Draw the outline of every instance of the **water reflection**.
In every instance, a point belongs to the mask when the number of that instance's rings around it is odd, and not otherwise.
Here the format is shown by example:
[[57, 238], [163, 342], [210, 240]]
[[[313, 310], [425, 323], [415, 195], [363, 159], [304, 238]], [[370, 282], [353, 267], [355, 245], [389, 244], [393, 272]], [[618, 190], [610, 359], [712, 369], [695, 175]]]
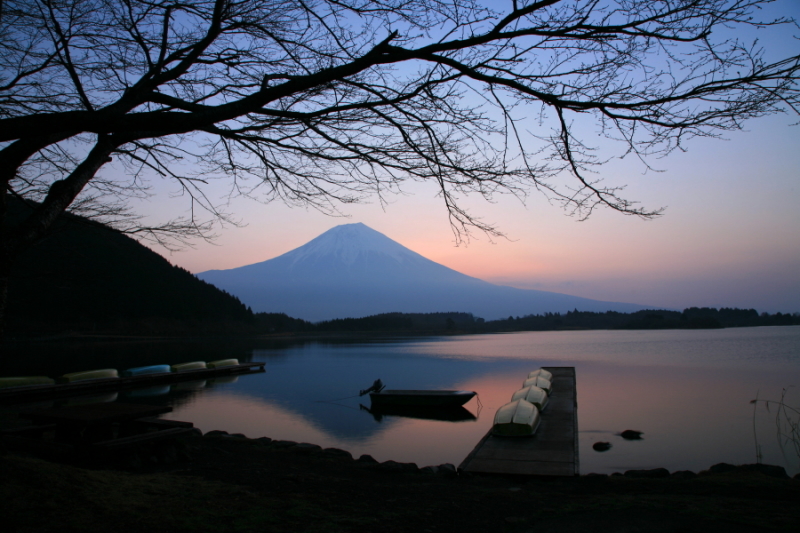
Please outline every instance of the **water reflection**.
[[[774, 418], [759, 412], [754, 425], [752, 400], [758, 393], [761, 399], [779, 399], [781, 388], [800, 384], [800, 327], [702, 331], [588, 332], [555, 332], [351, 342], [275, 342], [203, 352], [184, 350], [172, 358], [161, 352], [131, 363], [129, 350], [120, 357], [127, 363], [109, 364], [109, 354], [95, 367], [121, 367], [227, 357], [266, 362], [266, 372], [204, 381], [178, 383], [164, 390], [122, 395], [118, 400], [172, 405], [174, 411], [165, 417], [192, 422], [203, 431], [217, 430], [344, 448], [357, 456], [366, 452], [381, 461], [390, 459], [420, 464], [460, 463], [489, 429], [497, 409], [509, 401], [530, 371], [542, 366], [576, 366], [581, 473], [663, 467], [673, 470], [702, 470], [717, 462], [755, 463], [757, 439], [763, 462], [785, 466], [792, 475], [800, 471], [799, 458], [777, 443]], [[474, 399], [457, 414], [378, 412], [363, 409], [357, 392], [378, 378], [394, 389], [477, 390], [483, 410]], [[624, 440], [619, 433], [628, 429], [644, 432], [640, 440]], [[786, 400], [789, 405], [800, 405], [800, 390], [791, 388]], [[609, 442], [612, 447], [601, 454], [591, 447], [598, 442]], [[32, 366], [47, 366], [36, 357]]]
[[172, 386], [170, 385], [161, 385], [157, 386], [127, 390], [124, 393], [125, 398], [133, 400], [142, 398], [166, 395], [170, 393]]
[[472, 413], [462, 406], [452, 407], [437, 407], [403, 406], [391, 406], [369, 407], [361, 404], [360, 409], [367, 412], [372, 415], [376, 422], [383, 422], [386, 417], [394, 417], [409, 418], [423, 420], [433, 420], [449, 422], [454, 422], [473, 421], [477, 420], [477, 416]]

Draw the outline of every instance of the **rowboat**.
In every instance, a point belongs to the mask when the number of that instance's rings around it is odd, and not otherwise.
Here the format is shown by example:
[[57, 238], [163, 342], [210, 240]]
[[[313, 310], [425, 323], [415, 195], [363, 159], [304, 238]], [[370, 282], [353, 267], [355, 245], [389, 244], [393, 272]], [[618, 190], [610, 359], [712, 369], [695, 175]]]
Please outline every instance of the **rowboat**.
[[553, 377], [552, 373], [544, 369], [540, 368], [529, 373], [528, 378], [541, 377], [548, 380], [548, 381], [552, 381], [552, 377]]
[[542, 388], [534, 386], [530, 386], [517, 390], [512, 396], [511, 400], [514, 401], [519, 399], [523, 399], [533, 404], [541, 411], [545, 408], [549, 400], [546, 392]]
[[511, 436], [515, 437], [530, 436], [534, 435], [540, 423], [540, 414], [538, 408], [531, 403], [523, 399], [518, 399], [499, 408], [495, 415], [492, 433], [499, 436]]
[[537, 376], [532, 378], [525, 380], [522, 386], [523, 388], [533, 386], [543, 389], [549, 396], [552, 392], [552, 385], [550, 381], [540, 376]]
[[453, 390], [384, 390], [384, 386], [379, 378], [367, 389], [360, 391], [361, 396], [369, 393], [373, 407], [398, 406], [441, 407], [456, 407], [464, 405], [478, 393], [473, 391]]

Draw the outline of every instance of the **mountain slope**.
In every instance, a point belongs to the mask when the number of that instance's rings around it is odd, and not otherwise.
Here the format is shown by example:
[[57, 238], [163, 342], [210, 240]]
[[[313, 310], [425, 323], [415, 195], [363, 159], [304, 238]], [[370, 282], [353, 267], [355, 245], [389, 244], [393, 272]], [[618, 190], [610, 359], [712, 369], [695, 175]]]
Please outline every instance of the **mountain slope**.
[[463, 274], [427, 259], [361, 223], [336, 226], [304, 245], [278, 257], [263, 262], [228, 270], [213, 270], [200, 273], [198, 277], [238, 297], [257, 312], [279, 312], [313, 321], [350, 317], [359, 317], [389, 312], [469, 312], [486, 319], [572, 310], [593, 311], [611, 310], [629, 312], [644, 309], [639, 305], [598, 301], [550, 292], [520, 289], [492, 284]]
[[[201, 280], [182, 268], [171, 265], [166, 259], [132, 239], [101, 224], [72, 215], [62, 215], [50, 235], [22, 255], [12, 268], [8, 298], [8, 335], [24, 333], [38, 334], [66, 331], [104, 331], [142, 333], [160, 333], [187, 332], [192, 329], [221, 331], [231, 325], [252, 326], [254, 315], [236, 298]], [[11, 221], [30, 208], [15, 199], [9, 199]]]

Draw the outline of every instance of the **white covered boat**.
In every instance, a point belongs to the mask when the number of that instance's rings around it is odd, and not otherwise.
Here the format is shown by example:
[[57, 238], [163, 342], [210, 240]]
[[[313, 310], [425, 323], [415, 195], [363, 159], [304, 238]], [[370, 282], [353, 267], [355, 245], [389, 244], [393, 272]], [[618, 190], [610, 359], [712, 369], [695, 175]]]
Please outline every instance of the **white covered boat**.
[[492, 431], [494, 435], [503, 436], [531, 436], [535, 434], [540, 422], [540, 416], [539, 409], [533, 404], [523, 399], [519, 399], [502, 406], [496, 413]]
[[182, 363], [171, 365], [171, 372], [179, 372], [195, 370], [203, 370], [207, 368], [207, 364], [203, 361], [196, 361], [192, 362]]
[[541, 411], [543, 411], [549, 401], [548, 396], [544, 389], [536, 386], [530, 386], [517, 390], [512, 396], [511, 400], [514, 401], [519, 399], [523, 399], [533, 404]]
[[51, 385], [56, 382], [51, 378], [46, 376], [21, 376], [19, 377], [6, 377], [0, 378], [0, 388], [39, 385]]
[[59, 383], [71, 383], [79, 381], [99, 379], [117, 378], [119, 377], [117, 369], [99, 369], [97, 370], [84, 371], [65, 374], [56, 380]]
[[239, 365], [238, 359], [233, 358], [229, 359], [225, 359], [207, 362], [205, 366], [209, 369], [216, 369], [230, 366], [234, 366]]
[[528, 378], [541, 377], [548, 380], [548, 381], [552, 381], [552, 373], [544, 369], [540, 368], [529, 373]]
[[525, 380], [522, 386], [523, 388], [533, 386], [543, 389], [549, 396], [552, 392], [552, 385], [550, 381], [540, 376], [536, 376]]

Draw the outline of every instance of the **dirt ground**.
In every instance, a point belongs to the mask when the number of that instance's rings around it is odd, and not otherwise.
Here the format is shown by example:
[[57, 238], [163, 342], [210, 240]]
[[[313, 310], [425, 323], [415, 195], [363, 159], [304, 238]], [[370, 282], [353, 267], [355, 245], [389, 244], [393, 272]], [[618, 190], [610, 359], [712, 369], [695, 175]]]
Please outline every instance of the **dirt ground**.
[[389, 462], [379, 464], [369, 458], [352, 458], [348, 452], [283, 441], [253, 440], [220, 434], [190, 437], [167, 451], [144, 450], [121, 458], [112, 466], [47, 460], [15, 450], [4, 449], [0, 458], [0, 510], [5, 531], [24, 532], [64, 531], [165, 532], [181, 531], [206, 532], [542, 532], [725, 532], [796, 531], [800, 520], [800, 480], [780, 476], [780, 469], [717, 466], [710, 472], [665, 475], [663, 470], [622, 475], [540, 479], [461, 475], [447, 468], [421, 470], [412, 465]]

